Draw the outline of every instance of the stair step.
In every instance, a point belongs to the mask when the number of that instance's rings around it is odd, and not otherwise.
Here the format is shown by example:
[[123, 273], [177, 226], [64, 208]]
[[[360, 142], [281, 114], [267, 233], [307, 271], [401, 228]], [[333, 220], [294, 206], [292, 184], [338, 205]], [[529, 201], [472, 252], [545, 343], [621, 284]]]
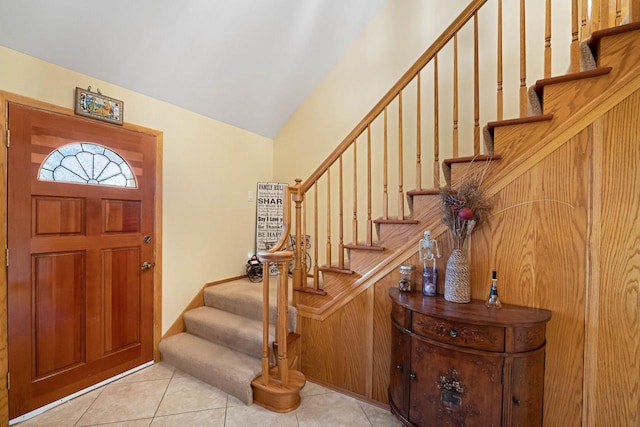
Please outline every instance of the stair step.
[[353, 274], [353, 271], [347, 268], [342, 268], [342, 269], [337, 266], [328, 266], [324, 265], [326, 266], [320, 266], [319, 265], [318, 270], [324, 272], [331, 272], [341, 274], [346, 274], [348, 275]]
[[491, 155], [484, 155], [470, 156], [460, 157], [445, 159], [443, 162], [445, 165], [450, 167], [452, 164], [461, 163], [479, 162], [481, 161], [496, 160], [501, 159], [501, 156], [497, 154]]
[[419, 223], [419, 221], [414, 219], [404, 218], [405, 219], [393, 218], [382, 219], [377, 219], [373, 221], [376, 224], [415, 224]]
[[608, 74], [612, 71], [612, 67], [600, 67], [594, 69], [566, 74], [537, 80], [534, 86], [534, 90], [538, 93], [542, 100], [542, 91], [544, 87], [549, 85], [584, 79], [595, 77]]
[[440, 197], [440, 189], [434, 188], [430, 189], [411, 190], [406, 193], [410, 211], [414, 214], [428, 208], [429, 203], [432, 196]]
[[478, 165], [482, 163], [482, 167], [485, 167], [487, 163], [489, 163], [495, 160], [498, 160], [502, 158], [500, 154], [493, 154], [489, 155], [482, 155], [452, 158], [443, 160], [443, 172], [446, 181], [449, 185], [456, 184], [452, 182], [452, 176], [451, 172], [453, 164], [469, 164], [474, 163]]
[[249, 406], [253, 400], [253, 395], [251, 383], [261, 372], [261, 360], [187, 333], [181, 333], [162, 340], [159, 345], [159, 349], [165, 362], [237, 398]]
[[368, 251], [383, 251], [384, 247], [379, 246], [375, 245], [359, 244], [346, 244], [345, 243], [344, 248], [351, 249], [363, 250]]
[[[205, 288], [204, 293], [204, 300], [205, 306], [221, 310], [254, 320], [262, 322], [263, 310], [262, 306], [263, 292], [262, 283], [253, 283], [246, 280], [225, 283]], [[269, 315], [270, 323], [276, 322], [277, 304], [277, 291], [276, 280], [277, 276], [272, 276], [270, 281], [269, 308]], [[288, 309], [289, 313], [289, 332], [295, 332], [297, 325], [297, 310], [291, 304]], [[289, 300], [291, 303], [292, 290], [289, 288]]]
[[425, 195], [439, 195], [441, 190], [437, 189], [422, 189], [420, 190], [411, 190], [406, 193], [407, 195], [412, 197], [416, 196]]
[[[183, 317], [188, 333], [218, 344], [224, 345], [234, 350], [240, 351], [246, 354], [259, 359], [262, 357], [262, 337], [263, 331], [262, 322], [246, 318], [229, 312], [206, 306], [202, 306], [185, 312]], [[269, 349], [275, 338], [275, 327], [271, 324], [269, 336]]]
[[611, 36], [621, 34], [632, 31], [640, 30], [640, 22], [633, 22], [628, 24], [622, 25], [600, 30], [593, 32], [587, 42], [594, 54], [594, 56], [597, 56], [597, 51], [600, 40], [607, 36]]
[[[496, 129], [512, 126], [524, 124], [536, 123], [545, 121], [549, 121], [553, 119], [553, 114], [547, 114], [545, 115], [539, 114], [518, 118], [501, 120], [488, 122], [486, 126], [482, 129], [485, 135], [485, 143], [487, 146], [490, 153], [495, 153], [495, 147]], [[538, 107], [537, 107], [540, 111], [542, 110], [540, 98], [537, 99]], [[538, 97], [537, 92], [534, 96]]]
[[540, 101], [541, 110], [545, 112], [544, 105], [544, 95], [543, 97], [544, 88], [551, 85], [564, 83], [601, 76], [611, 73], [613, 67], [600, 67], [584, 71], [576, 72], [548, 78], [537, 80], [533, 87], [533, 89], [537, 94]]
[[553, 114], [548, 114], [546, 115], [530, 116], [519, 118], [502, 120], [498, 121], [492, 121], [487, 123], [487, 127], [493, 137], [495, 127], [496, 128], [499, 127], [514, 125], [529, 123], [534, 123], [542, 121], [547, 121], [553, 119]]

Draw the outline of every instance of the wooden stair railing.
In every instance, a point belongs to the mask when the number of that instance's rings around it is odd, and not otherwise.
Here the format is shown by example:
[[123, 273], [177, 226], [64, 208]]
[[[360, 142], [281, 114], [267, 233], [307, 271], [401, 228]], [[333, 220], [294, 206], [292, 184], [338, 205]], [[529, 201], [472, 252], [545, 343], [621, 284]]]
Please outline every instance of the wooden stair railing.
[[[294, 290], [323, 295], [326, 291], [326, 283], [321, 283], [320, 272], [327, 281], [327, 273], [356, 273], [353, 277], [334, 280], [354, 282], [366, 272], [354, 272], [351, 268], [353, 256], [372, 257], [384, 250], [373, 232], [373, 225], [385, 223], [413, 224], [412, 212], [406, 213], [407, 197], [416, 194], [437, 193], [445, 176], [441, 170], [442, 158], [466, 156], [470, 158], [493, 154], [491, 146], [481, 149], [481, 134], [491, 134], [481, 130], [480, 123], [502, 121], [507, 114], [517, 119], [526, 117], [529, 95], [527, 70], [531, 68], [530, 51], [541, 52], [539, 78], [551, 78], [553, 52], [562, 51], [552, 45], [552, 1], [545, 0], [540, 24], [544, 29], [543, 40], [527, 40], [527, 27], [537, 26], [525, 0], [520, 0], [518, 10], [503, 8], [503, 1], [472, 0], [457, 17], [306, 180], [297, 180], [292, 192], [295, 204], [295, 240], [301, 243], [306, 235], [311, 235], [312, 271], [308, 276], [303, 265], [305, 245], [295, 247]], [[571, 42], [562, 58], [570, 57], [570, 70], [580, 70], [580, 43], [596, 29], [620, 24], [625, 19], [634, 22], [640, 20], [640, 0], [566, 0], [571, 12], [570, 22], [564, 24], [571, 35]], [[498, 43], [490, 62], [495, 61], [495, 79], [487, 78], [480, 65], [485, 69], [486, 41], [489, 37]], [[503, 23], [518, 23], [518, 44], [513, 52], [503, 41]], [[487, 97], [483, 90], [488, 80], [496, 87], [495, 96]], [[516, 88], [507, 88], [507, 76], [518, 83]], [[406, 190], [406, 182], [415, 182], [415, 189]], [[517, 64], [506, 64], [510, 58], [518, 58]], [[351, 235], [351, 243], [344, 242], [344, 235]], [[516, 94], [517, 99], [505, 98], [507, 94]], [[349, 215], [343, 211], [351, 207], [353, 212]], [[470, 37], [474, 38], [471, 43], [462, 43]], [[495, 32], [491, 29], [492, 21], [497, 27]]]
[[[480, 146], [480, 106], [489, 101], [480, 98], [480, 27], [479, 12], [488, 0], [473, 0], [468, 6], [347, 136], [306, 181], [296, 180], [296, 185], [286, 187], [282, 234], [271, 250], [257, 254], [266, 272], [272, 262], [279, 267], [276, 330], [276, 366], [270, 366], [269, 331], [269, 274], [263, 277], [263, 345], [262, 374], [252, 382], [255, 403], [277, 412], [290, 412], [300, 405], [300, 391], [305, 383], [304, 375], [290, 366], [288, 352], [288, 264], [295, 258], [293, 273], [294, 290], [321, 296], [327, 293], [320, 283], [320, 272], [355, 273], [345, 263], [345, 251], [362, 249], [379, 253], [385, 249], [374, 240], [373, 224], [414, 224], [418, 222], [405, 213], [405, 197], [423, 194], [438, 194], [442, 175], [451, 184], [446, 172], [452, 163], [479, 160], [499, 160], [501, 156], [489, 147], [483, 155]], [[527, 99], [527, 58], [525, 0], [520, 0], [518, 18], [520, 30], [519, 57], [519, 90], [504, 91], [503, 15], [502, 0], [497, 0], [497, 86], [495, 102], [496, 112], [484, 133], [489, 135], [502, 123], [525, 119]], [[571, 70], [579, 71], [580, 40], [586, 40], [594, 30], [619, 25], [627, 15], [629, 22], [640, 22], [640, 0], [571, 0]], [[451, 87], [450, 124], [442, 125], [443, 110], [442, 106], [440, 64], [450, 46], [452, 70], [450, 78]], [[543, 65], [541, 74], [547, 82], [551, 80], [551, 0], [545, 1]], [[466, 83], [460, 79], [459, 68], [463, 58], [472, 58], [473, 75], [468, 81], [473, 93], [471, 112], [462, 113], [464, 105], [459, 103], [460, 89]], [[423, 109], [426, 105], [423, 77], [430, 75], [433, 81], [430, 106], [432, 110], [432, 143], [425, 146]], [[504, 121], [505, 93], [518, 93], [518, 118]], [[459, 54], [459, 40], [465, 36], [464, 29], [471, 21], [473, 40], [469, 53]], [[309, 276], [305, 264], [307, 246], [305, 240], [308, 234], [313, 240], [313, 272]], [[397, 187], [396, 218], [390, 215], [389, 192], [394, 183]], [[423, 188], [423, 165], [431, 161], [431, 188]], [[344, 217], [347, 193], [351, 198], [353, 210], [350, 224]], [[294, 252], [286, 250], [292, 224], [295, 224], [295, 245]], [[405, 191], [405, 178], [412, 170], [416, 189]], [[379, 274], [368, 271], [358, 273], [352, 281], [362, 278], [374, 280]], [[441, 146], [443, 128], [451, 133], [451, 146]], [[460, 157], [466, 146], [460, 146], [461, 135], [463, 140], [470, 139], [470, 156]], [[350, 156], [352, 185], [344, 182], [345, 170]], [[445, 161], [444, 171], [440, 170], [440, 156], [450, 152], [455, 159]], [[337, 169], [337, 190], [332, 192], [331, 168]], [[415, 115], [408, 114], [406, 98], [413, 98]], [[345, 228], [351, 227], [352, 244], [344, 243]], [[402, 248], [393, 256], [385, 255], [388, 263], [397, 261]], [[325, 241], [324, 257], [320, 259], [319, 242], [321, 238]], [[359, 242], [359, 226], [364, 222], [364, 243]], [[373, 169], [377, 153], [381, 157], [382, 168]], [[542, 115], [526, 121], [551, 120], [550, 115]], [[415, 145], [405, 143], [407, 133], [416, 139]], [[376, 268], [389, 270], [389, 266], [377, 261]], [[395, 108], [398, 112], [395, 122], [388, 113]], [[361, 159], [357, 147], [362, 144], [366, 147]], [[389, 138], [390, 128], [395, 127], [395, 141]], [[363, 201], [367, 205], [364, 214], [358, 207]], [[338, 232], [338, 244], [333, 243], [335, 228]], [[311, 231], [307, 226], [307, 215], [312, 218]], [[542, 90], [544, 81], [532, 90]], [[382, 208], [374, 210], [374, 199]], [[394, 242], [405, 248], [408, 242]], [[291, 216], [292, 201], [296, 215]], [[390, 167], [394, 159], [398, 168]], [[324, 202], [319, 194], [324, 189]], [[337, 216], [332, 207], [338, 205]], [[407, 160], [413, 163], [414, 167], [407, 166]], [[312, 194], [312, 200], [307, 200], [307, 194]], [[327, 264], [320, 268], [320, 260]], [[334, 252], [337, 265], [333, 266]], [[320, 228], [321, 218], [325, 226]]]
[[276, 366], [270, 367], [269, 328], [269, 275], [265, 274], [263, 278], [263, 299], [266, 303], [263, 308], [263, 346], [262, 369], [261, 375], [252, 381], [253, 399], [255, 403], [275, 412], [289, 412], [295, 410], [300, 404], [300, 390], [305, 386], [305, 377], [301, 372], [290, 368], [288, 353], [288, 279], [287, 274], [288, 264], [293, 257], [293, 253], [289, 251], [278, 251], [274, 252], [261, 252], [258, 256], [264, 267], [264, 271], [269, 271], [270, 264], [277, 264], [278, 270], [276, 337], [277, 345]]
[[[253, 397], [255, 403], [275, 412], [289, 412], [297, 408], [300, 403], [300, 390], [305, 386], [305, 377], [300, 371], [290, 368], [288, 352], [289, 319], [288, 310], [289, 304], [288, 287], [288, 265], [293, 258], [294, 252], [283, 250], [288, 240], [291, 222], [290, 215], [290, 202], [292, 195], [297, 193], [299, 188], [286, 186], [285, 191], [283, 218], [283, 232], [278, 241], [270, 250], [257, 253], [258, 258], [263, 264], [263, 271], [268, 272], [271, 264], [276, 264], [278, 269], [277, 282], [277, 300], [275, 327], [276, 331], [276, 365], [271, 368], [270, 363], [269, 329], [270, 321], [269, 295], [270, 279], [270, 274], [263, 274], [263, 344], [262, 367], [261, 375], [252, 381]], [[299, 249], [297, 255], [300, 256]]]

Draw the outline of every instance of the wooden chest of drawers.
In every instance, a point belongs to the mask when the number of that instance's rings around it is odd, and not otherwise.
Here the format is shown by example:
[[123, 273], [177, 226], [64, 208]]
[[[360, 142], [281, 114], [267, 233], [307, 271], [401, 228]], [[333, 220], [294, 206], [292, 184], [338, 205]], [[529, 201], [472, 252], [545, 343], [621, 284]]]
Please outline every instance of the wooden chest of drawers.
[[419, 293], [403, 293], [392, 287], [390, 294], [392, 301], [392, 345], [389, 399], [392, 412], [407, 426], [541, 426], [544, 376], [545, 339], [546, 323], [552, 315], [550, 311], [504, 304], [499, 310], [486, 308], [483, 301], [473, 301], [468, 304], [458, 304], [445, 301], [442, 297], [427, 297]]

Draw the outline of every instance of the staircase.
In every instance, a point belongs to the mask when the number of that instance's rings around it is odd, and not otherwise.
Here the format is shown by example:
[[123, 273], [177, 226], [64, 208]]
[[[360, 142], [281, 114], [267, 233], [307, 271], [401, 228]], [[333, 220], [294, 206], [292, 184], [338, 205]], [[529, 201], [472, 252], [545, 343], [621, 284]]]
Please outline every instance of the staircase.
[[[454, 157], [440, 161], [438, 139], [435, 148], [433, 187], [426, 189], [421, 186], [420, 172], [416, 173], [417, 182], [414, 190], [404, 192], [401, 180], [397, 216], [390, 216], [386, 210], [393, 203], [385, 176], [382, 216], [374, 220], [369, 193], [366, 220], [358, 222], [363, 210], [354, 200], [353, 225], [342, 219], [348, 216], [340, 202], [340, 219], [336, 219], [333, 183], [331, 168], [339, 170], [341, 188], [344, 168], [342, 158], [347, 150], [352, 148], [356, 158], [356, 140], [365, 140], [368, 159], [367, 173], [371, 175], [371, 154], [372, 128], [384, 113], [385, 148], [387, 143], [387, 109], [392, 102], [397, 102], [399, 113], [398, 123], [403, 124], [402, 96], [410, 82], [420, 88], [420, 72], [442, 47], [436, 44], [441, 40], [447, 41], [454, 37], [465, 22], [476, 16], [478, 6], [471, 4], [455, 21], [464, 23], [456, 27], [452, 24], [357, 126], [307, 180], [298, 182], [298, 199], [306, 198], [305, 207], [312, 202], [314, 212], [326, 210], [329, 224], [338, 221], [352, 228], [352, 243], [344, 243], [342, 228], [338, 240], [332, 226], [322, 231], [316, 217], [312, 234], [317, 242], [327, 242], [326, 256], [317, 245], [312, 256], [316, 262], [311, 278], [294, 280], [294, 289], [300, 293], [297, 307], [302, 316], [322, 320], [335, 313], [376, 282], [387, 276], [416, 252], [416, 244], [425, 229], [431, 230], [434, 237], [444, 237], [446, 229], [441, 222], [439, 168], [443, 169], [444, 185], [455, 185], [461, 178], [470, 174], [481, 174], [485, 177], [483, 186], [490, 195], [497, 194], [517, 176], [565, 142], [564, 137], [571, 134], [608, 106], [607, 99], [618, 99], [611, 95], [625, 86], [635, 77], [637, 55], [632, 46], [634, 42], [628, 40], [619, 45], [606, 41], [635, 36], [619, 36], [639, 30], [637, 22], [594, 32], [591, 38], [580, 43], [572, 43], [572, 49], [578, 56], [565, 75], [540, 79], [527, 90], [521, 86], [521, 111], [530, 114], [514, 119], [502, 119], [491, 121], [480, 131], [477, 113], [473, 131], [473, 155]], [[458, 118], [454, 110], [453, 153], [458, 154]], [[326, 179], [326, 202], [317, 194], [318, 181]], [[370, 175], [368, 183], [353, 182], [362, 191], [372, 193]], [[611, 67], [610, 57], [625, 58], [618, 68]], [[399, 125], [397, 130], [400, 148], [408, 143], [402, 139], [403, 126]], [[418, 172], [427, 169], [418, 152], [416, 166]], [[296, 217], [296, 224], [308, 222], [310, 215]], [[603, 39], [614, 49], [613, 53], [601, 46]], [[484, 139], [484, 155], [480, 151], [480, 138]], [[404, 210], [403, 195], [409, 210], [408, 214]], [[398, 175], [407, 174], [401, 165]], [[354, 160], [353, 175], [358, 175]], [[365, 237], [357, 234], [363, 228]], [[301, 233], [309, 233], [309, 225]]]
[[[262, 372], [263, 342], [262, 309], [263, 283], [251, 283], [247, 278], [204, 288], [204, 306], [187, 311], [182, 315], [187, 331], [162, 339], [159, 348], [165, 362], [230, 394], [247, 404], [254, 402], [251, 383]], [[273, 349], [277, 304], [277, 291], [275, 286], [270, 286], [269, 306], [271, 323], [269, 329], [269, 348]], [[289, 310], [290, 333], [296, 330], [297, 310], [290, 305]], [[273, 359], [273, 352], [268, 356]]]
[[[536, 206], [513, 218], [495, 218], [473, 235], [471, 252], [482, 256], [472, 257], [472, 298], [484, 298], [486, 291], [486, 270], [508, 271], [501, 279], [512, 286], [503, 288], [500, 298], [512, 303], [550, 308], [555, 314], [548, 327], [547, 377], [554, 379], [545, 385], [545, 425], [571, 425], [585, 414], [581, 413], [582, 398], [595, 403], [597, 395], [595, 385], [584, 385], [599, 368], [593, 352], [581, 351], [585, 340], [567, 346], [564, 342], [585, 329], [585, 307], [576, 304], [585, 285], [584, 273], [595, 260], [584, 254], [592, 249], [591, 233], [599, 233], [591, 214], [593, 200], [598, 194], [598, 166], [582, 146], [600, 139], [604, 126], [593, 123], [640, 88], [640, 23], [635, 23], [595, 32], [587, 44], [572, 43], [572, 50], [586, 57], [572, 62], [592, 65], [581, 69], [575, 66], [564, 76], [553, 77], [546, 75], [528, 88], [521, 86], [522, 111], [529, 109], [533, 115], [504, 120], [500, 107], [496, 119], [480, 129], [477, 113], [473, 118], [473, 155], [461, 156], [457, 147], [457, 116], [453, 128], [454, 158], [440, 160], [437, 137], [430, 162], [418, 152], [416, 165], [417, 175], [414, 190], [404, 192], [405, 183], [400, 182], [397, 201], [390, 200], [385, 173], [381, 215], [372, 214], [371, 177], [357, 183], [357, 162], [349, 173], [343, 173], [343, 156], [347, 149], [364, 151], [366, 173], [371, 174], [371, 131], [374, 120], [384, 120], [384, 146], [387, 150], [387, 106], [395, 101], [401, 107], [398, 122], [402, 122], [402, 93], [430, 59], [435, 58], [441, 46], [430, 48], [363, 120], [309, 178], [290, 187], [296, 217], [291, 220], [298, 240], [306, 234], [312, 235], [312, 273], [308, 277], [298, 261], [307, 258], [296, 252], [293, 285], [301, 335], [301, 369], [307, 377], [371, 400], [386, 403], [391, 345], [388, 332], [389, 309], [387, 290], [397, 284], [396, 268], [404, 262], [416, 263], [417, 242], [426, 228], [440, 241], [443, 254], [450, 253], [440, 209], [440, 166], [446, 183], [453, 185], [469, 173], [483, 173], [483, 186], [493, 198], [497, 212], [531, 202], [521, 200], [522, 194], [560, 194], [552, 206], [572, 210], [559, 212]], [[248, 349], [245, 344], [223, 349], [217, 337], [241, 332], [207, 332], [208, 327], [218, 330], [221, 323], [238, 325], [242, 319], [223, 321], [229, 311], [236, 317], [240, 313], [213, 306], [215, 321], [189, 326], [202, 308], [186, 314], [187, 332], [163, 340], [160, 348], [166, 361], [223, 389], [231, 391], [226, 374], [252, 367], [242, 378], [244, 386], [230, 392], [248, 404], [252, 398], [250, 382], [266, 369], [261, 369], [259, 344]], [[354, 195], [353, 216], [349, 207], [343, 208], [343, 175], [354, 177], [353, 187], [366, 194], [364, 198]], [[227, 352], [238, 352], [245, 367], [222, 365]], [[435, 170], [432, 187], [425, 189], [419, 178], [423, 169]], [[460, 20], [472, 22], [480, 0], [461, 15]], [[443, 44], [455, 36], [461, 27], [452, 25], [442, 37]], [[186, 355], [185, 349], [202, 346], [207, 356]], [[438, 293], [443, 293], [444, 260], [440, 260]], [[558, 226], [549, 242], [545, 220]], [[534, 236], [518, 234], [527, 220]], [[577, 185], [569, 173], [573, 167], [580, 176]], [[569, 250], [553, 247], [559, 241], [568, 246], [577, 241]], [[366, 209], [355, 207], [358, 199], [366, 198]], [[561, 266], [552, 270], [548, 263], [559, 259]], [[248, 330], [260, 331], [259, 323], [251, 323]], [[398, 205], [394, 216], [388, 212], [389, 205]], [[480, 151], [481, 135], [485, 140], [484, 155]], [[535, 263], [539, 258], [548, 262], [542, 268]], [[589, 148], [602, 158], [602, 148]], [[520, 266], [513, 258], [530, 262]], [[595, 405], [584, 411], [595, 414]], [[254, 312], [251, 322], [261, 319]], [[357, 232], [363, 222], [365, 233]], [[402, 129], [398, 137], [402, 150]], [[597, 297], [586, 304], [597, 304]], [[557, 259], [545, 258], [548, 252]], [[339, 190], [331, 190], [337, 181]], [[223, 384], [215, 382], [220, 375]]]
[[[609, 219], [598, 213], [600, 197], [624, 204], [607, 210], [610, 214], [631, 211], [631, 222], [639, 199], [633, 162], [638, 160], [637, 135], [625, 134], [624, 129], [637, 128], [638, 110], [629, 106], [640, 89], [640, 23], [634, 23], [595, 32], [586, 45], [595, 58], [595, 67], [539, 80], [530, 89], [540, 107], [535, 116], [487, 122], [486, 133], [487, 155], [460, 156], [442, 161], [447, 184], [454, 184], [469, 173], [484, 173], [483, 186], [493, 198], [495, 215], [471, 237], [472, 298], [487, 298], [487, 273], [496, 268], [503, 274], [501, 298], [510, 303], [548, 308], [554, 313], [548, 332], [545, 390], [545, 425], [576, 425], [576, 419], [589, 426], [579, 408], [587, 394], [590, 420], [607, 419], [596, 412], [608, 413], [623, 425], [634, 417], [632, 410], [623, 415], [612, 413], [616, 408], [594, 397], [616, 392], [614, 366], [610, 370], [604, 360], [615, 366], [617, 361], [635, 357], [632, 349], [620, 339], [615, 351], [610, 334], [590, 332], [598, 327], [598, 311], [605, 300], [609, 311], [606, 317], [636, 328], [638, 323], [621, 320], [627, 315], [615, 316], [623, 286], [634, 296], [638, 276], [630, 274], [609, 285], [608, 277], [591, 279], [592, 269], [600, 268], [601, 244], [600, 239], [612, 242], [607, 249], [618, 252], [617, 242], [628, 230], [617, 232], [625, 221]], [[375, 220], [378, 251], [355, 247], [349, 249], [350, 276], [331, 270], [322, 271], [324, 297], [302, 291], [297, 307], [302, 318], [302, 369], [306, 377], [386, 403], [386, 382], [367, 379], [388, 376], [391, 347], [387, 327], [389, 312], [387, 290], [398, 283], [397, 267], [404, 262], [420, 265], [416, 258], [417, 242], [426, 228], [441, 242], [444, 256], [451, 250], [441, 218], [438, 190], [407, 191], [411, 211], [406, 220]], [[617, 199], [616, 194], [601, 195], [601, 168], [606, 167], [621, 181], [619, 189], [635, 188], [635, 195]], [[332, 333], [339, 322], [371, 327], [371, 335], [354, 342], [354, 330]], [[606, 165], [605, 159], [613, 145], [626, 154], [627, 165]], [[326, 367], [354, 358], [356, 354], [367, 354], [366, 363], [350, 365], [349, 373]], [[638, 268], [637, 261], [623, 267], [616, 259], [606, 266], [608, 272]], [[622, 121], [612, 121], [619, 107], [626, 102], [631, 111]], [[439, 278], [438, 293], [443, 293], [444, 259], [438, 262]], [[322, 352], [327, 342], [348, 341], [348, 345]], [[591, 340], [600, 341], [600, 346], [612, 352], [598, 357]], [[631, 393], [638, 378], [635, 373], [624, 388]], [[595, 377], [609, 380], [607, 387], [592, 382]], [[605, 139], [604, 134], [615, 135], [620, 128], [621, 139]], [[637, 313], [637, 305], [631, 304], [626, 313]], [[638, 251], [636, 242], [628, 257]], [[585, 304], [591, 311], [585, 314]]]

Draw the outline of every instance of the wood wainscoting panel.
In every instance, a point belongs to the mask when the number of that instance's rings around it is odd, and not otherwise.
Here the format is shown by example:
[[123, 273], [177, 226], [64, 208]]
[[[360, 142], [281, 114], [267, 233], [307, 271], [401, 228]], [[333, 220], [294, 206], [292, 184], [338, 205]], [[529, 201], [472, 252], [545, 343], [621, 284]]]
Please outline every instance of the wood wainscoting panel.
[[370, 398], [370, 391], [367, 387], [371, 377], [371, 334], [372, 296], [373, 288], [369, 288], [351, 301], [339, 311], [331, 315], [322, 321], [305, 317], [301, 318], [300, 326], [302, 345], [302, 371], [307, 378]]
[[373, 357], [373, 370], [372, 399], [379, 402], [388, 403], [388, 389], [390, 377], [390, 373], [389, 369], [391, 357], [391, 319], [390, 317], [392, 302], [389, 296], [389, 289], [398, 285], [391, 278], [389, 274], [375, 284], [375, 296], [373, 321], [374, 333], [373, 342], [374, 346]]
[[586, 401], [591, 409], [586, 426], [607, 425], [640, 426], [640, 365], [637, 358], [640, 353], [640, 225], [638, 221], [640, 217], [640, 90], [630, 96], [602, 117], [602, 127], [604, 143], [594, 164], [597, 169], [594, 175], [600, 186], [598, 194], [600, 211], [595, 213], [602, 222], [598, 241], [594, 241], [594, 251], [598, 255], [598, 275], [594, 274], [592, 291], [598, 306], [591, 305], [590, 330], [594, 331], [592, 343], [597, 350], [591, 353], [594, 359], [584, 377], [594, 382]]
[[[384, 404], [388, 404], [388, 390], [390, 374], [391, 328], [391, 300], [389, 296], [389, 289], [398, 285], [399, 275], [397, 268], [367, 289], [342, 309], [328, 317], [323, 321], [302, 317], [300, 323], [302, 345], [302, 371], [308, 379]], [[421, 272], [416, 266], [415, 277], [415, 292], [421, 292]], [[417, 254], [416, 254], [403, 262], [419, 266]]]
[[585, 317], [586, 243], [588, 224], [589, 149], [591, 144], [591, 133], [588, 127], [515, 180], [491, 199], [493, 209], [487, 221], [472, 236], [472, 249], [470, 255], [472, 266], [472, 298], [487, 299], [492, 269], [497, 271], [499, 295], [501, 302], [550, 309], [553, 315], [547, 326], [547, 346], [544, 400], [544, 413], [545, 425], [579, 426], [582, 412], [584, 352], [585, 346]]

